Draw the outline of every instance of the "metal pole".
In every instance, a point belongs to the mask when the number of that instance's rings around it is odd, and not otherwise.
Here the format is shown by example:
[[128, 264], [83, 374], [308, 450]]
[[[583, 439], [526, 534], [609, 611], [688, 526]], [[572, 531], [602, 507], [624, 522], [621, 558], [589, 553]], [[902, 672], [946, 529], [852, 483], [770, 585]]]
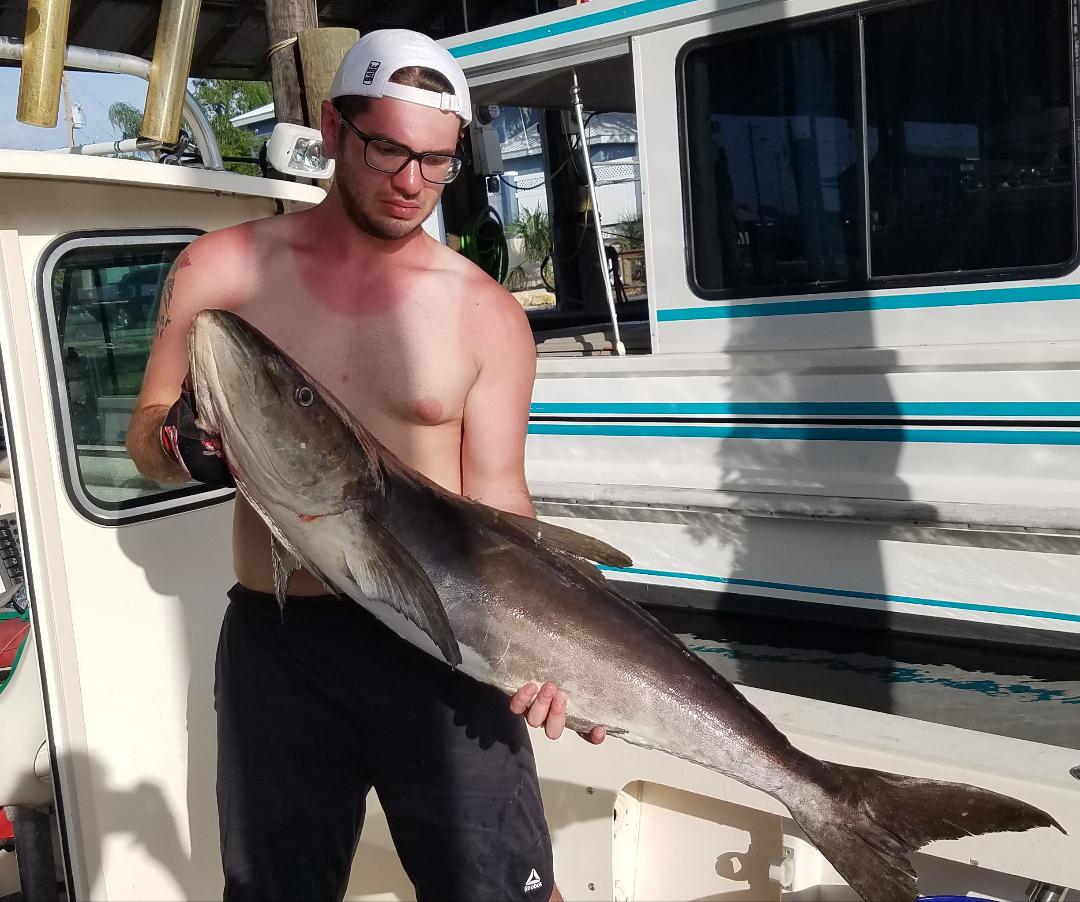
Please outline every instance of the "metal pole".
[[72, 112], [72, 106], [68, 81], [67, 72], [63, 71], [61, 79], [62, 93], [64, 98], [65, 112], [65, 118], [69, 145], [75, 145], [74, 132], [74, 128]]
[[579, 85], [575, 69], [573, 69], [572, 98], [584, 161], [590, 205], [593, 215], [597, 247], [607, 300], [614, 332], [615, 346], [618, 356], [626, 356], [625, 347], [621, 340], [619, 327], [601, 228], [601, 221], [596, 196], [591, 163], [583, 119]]
[[160, 142], [142, 138], [126, 139], [111, 142], [104, 142], [49, 149], [44, 152], [53, 153], [62, 153], [89, 156], [104, 156], [141, 151], [160, 150], [163, 146]]

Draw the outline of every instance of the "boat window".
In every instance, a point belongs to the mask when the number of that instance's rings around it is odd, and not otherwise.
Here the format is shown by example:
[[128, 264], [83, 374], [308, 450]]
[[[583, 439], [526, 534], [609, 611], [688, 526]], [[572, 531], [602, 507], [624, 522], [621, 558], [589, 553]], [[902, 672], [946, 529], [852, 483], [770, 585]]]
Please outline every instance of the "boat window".
[[834, 21], [799, 30], [698, 47], [685, 59], [687, 165], [695, 281], [701, 289], [745, 290], [762, 286], [849, 281], [862, 273], [858, 225], [857, 138], [853, 34], [849, 22]]
[[[487, 176], [486, 204], [502, 221], [508, 247], [506, 287], [516, 295], [529, 316], [540, 356], [602, 356], [614, 352], [614, 337], [604, 280], [610, 282], [622, 340], [629, 353], [647, 353], [650, 347], [640, 167], [631, 55], [624, 52], [570, 66], [553, 66], [550, 70], [476, 84], [472, 96], [491, 118], [488, 124], [498, 142], [501, 173], [477, 172]], [[594, 181], [605, 255], [601, 260], [588, 198], [586, 159]], [[571, 100], [575, 73], [583, 106], [587, 149], [582, 148]]]
[[874, 276], [1041, 266], [1066, 263], [1074, 254], [1072, 132], [1072, 93], [1069, 52], [1070, 12], [1067, 0], [1032, 3], [1013, 0], [953, 0], [885, 10], [865, 17], [871, 257]]
[[145, 516], [149, 509], [167, 507], [206, 491], [206, 486], [161, 485], [140, 475], [125, 449], [128, 423], [138, 395], [155, 328], [158, 303], [164, 280], [174, 260], [195, 235], [78, 236], [60, 241], [49, 253], [41, 276], [54, 337], [55, 392], [58, 397], [58, 428], [66, 444], [64, 459], [69, 488], [76, 505], [94, 519], [116, 522], [135, 514]]
[[1013, 277], [1045, 276], [1065, 271], [1076, 254], [1071, 23], [1071, 0], [933, 0], [869, 9], [821, 20], [720, 35], [692, 43], [681, 53], [680, 93], [691, 286], [702, 297], [733, 297], [793, 291], [833, 290], [911, 281], [967, 281], [1007, 272]]

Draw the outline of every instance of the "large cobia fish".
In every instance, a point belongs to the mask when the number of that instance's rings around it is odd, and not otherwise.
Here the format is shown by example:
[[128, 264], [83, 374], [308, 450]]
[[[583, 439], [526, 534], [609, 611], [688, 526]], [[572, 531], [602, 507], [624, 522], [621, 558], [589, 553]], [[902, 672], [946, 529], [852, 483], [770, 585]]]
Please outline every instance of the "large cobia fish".
[[598, 724], [629, 743], [665, 751], [730, 776], [777, 798], [848, 883], [866, 900], [914, 900], [916, 875], [906, 855], [933, 840], [1058, 825], [1046, 812], [1014, 799], [975, 787], [897, 775], [821, 761], [799, 751], [725, 679], [692, 654], [649, 614], [620, 595], [590, 562], [629, 566], [626, 556], [599, 541], [528, 518], [503, 513], [441, 489], [392, 455], [325, 390], [254, 328], [232, 313], [213, 310], [198, 314], [188, 343], [201, 426], [220, 435], [240, 492], [264, 518], [273, 536], [277, 597], [282, 604], [289, 573], [302, 565], [334, 592], [352, 599], [401, 636], [451, 665], [510, 694], [530, 681], [553, 681], [569, 693], [568, 724], [581, 731]]

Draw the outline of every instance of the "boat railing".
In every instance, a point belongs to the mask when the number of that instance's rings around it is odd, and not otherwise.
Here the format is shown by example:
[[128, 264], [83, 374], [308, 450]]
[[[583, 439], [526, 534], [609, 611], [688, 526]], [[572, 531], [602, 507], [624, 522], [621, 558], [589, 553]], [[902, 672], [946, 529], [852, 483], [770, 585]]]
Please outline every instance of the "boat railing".
[[[65, 67], [96, 72], [131, 75], [150, 81], [151, 61], [134, 55], [77, 46], [67, 46], [65, 54]], [[220, 148], [209, 121], [195, 97], [189, 92], [184, 93], [184, 116], [190, 126], [205, 169], [222, 170], [224, 166]], [[88, 155], [160, 148], [163, 144], [143, 139], [132, 139], [139, 144], [130, 148], [108, 143], [69, 148], [68, 152]], [[13, 38], [0, 35], [0, 59], [22, 61], [25, 51], [25, 45]]]

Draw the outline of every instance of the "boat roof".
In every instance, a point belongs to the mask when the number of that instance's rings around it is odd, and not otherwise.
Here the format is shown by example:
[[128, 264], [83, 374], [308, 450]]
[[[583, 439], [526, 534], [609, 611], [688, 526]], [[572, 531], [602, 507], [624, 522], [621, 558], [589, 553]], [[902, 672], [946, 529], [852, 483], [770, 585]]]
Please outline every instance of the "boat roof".
[[325, 194], [321, 188], [296, 182], [242, 175], [226, 171], [214, 171], [188, 166], [182, 167], [144, 161], [25, 150], [0, 149], [0, 179], [21, 178], [57, 181], [85, 181], [157, 188], [202, 191], [233, 195], [263, 197], [303, 203], [317, 203]]
[[[350, 27], [365, 31], [381, 28], [412, 28], [438, 40], [467, 31], [491, 27], [555, 8], [557, 0], [467, 0], [467, 4], [420, 0], [386, 3], [375, 0], [317, 0], [318, 20], [321, 27]], [[268, 79], [269, 73], [264, 5], [246, 0], [203, 0], [191, 66], [192, 78]], [[161, 0], [71, 0], [68, 44], [131, 54], [148, 59], [152, 56], [161, 7]], [[22, 41], [25, 36], [27, 3], [0, 3], [0, 34]]]

